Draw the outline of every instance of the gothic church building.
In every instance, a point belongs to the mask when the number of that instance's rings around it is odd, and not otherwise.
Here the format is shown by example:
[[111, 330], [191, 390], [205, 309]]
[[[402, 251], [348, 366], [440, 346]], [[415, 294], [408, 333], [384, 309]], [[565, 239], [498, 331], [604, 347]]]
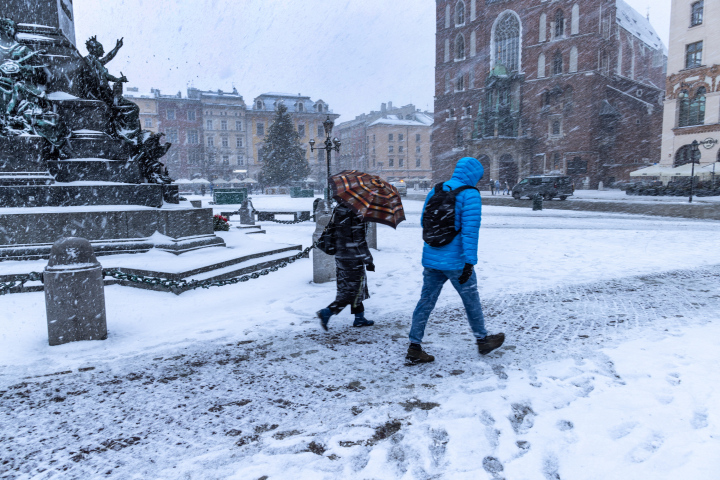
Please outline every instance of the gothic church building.
[[576, 188], [596, 188], [601, 181], [606, 184], [629, 178], [629, 172], [659, 161], [661, 138], [666, 62], [666, 49], [647, 19], [621, 0], [436, 0], [437, 13], [435, 107], [432, 147], [433, 176], [436, 181], [448, 179], [458, 159], [464, 156], [475, 156], [487, 169], [483, 182], [496, 178], [512, 185], [524, 176], [536, 174], [565, 174], [572, 177]]

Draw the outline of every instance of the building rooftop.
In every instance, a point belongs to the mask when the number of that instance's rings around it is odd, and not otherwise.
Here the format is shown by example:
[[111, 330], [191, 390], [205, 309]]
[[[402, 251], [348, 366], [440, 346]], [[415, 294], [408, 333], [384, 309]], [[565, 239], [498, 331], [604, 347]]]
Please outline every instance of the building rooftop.
[[617, 12], [617, 23], [623, 28], [635, 36], [653, 49], [658, 50], [662, 49], [665, 54], [667, 54], [667, 48], [662, 41], [652, 26], [648, 18], [644, 17], [632, 7], [623, 0], [616, 0]]

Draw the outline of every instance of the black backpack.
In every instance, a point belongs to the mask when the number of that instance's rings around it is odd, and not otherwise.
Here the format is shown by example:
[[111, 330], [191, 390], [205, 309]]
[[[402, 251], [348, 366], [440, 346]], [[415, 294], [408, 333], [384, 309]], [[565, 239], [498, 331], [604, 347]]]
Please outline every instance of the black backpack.
[[429, 245], [433, 247], [441, 247], [449, 244], [461, 230], [455, 230], [455, 220], [456, 198], [457, 194], [468, 189], [478, 190], [474, 187], [465, 185], [454, 190], [446, 191], [443, 188], [443, 183], [439, 183], [434, 188], [434, 194], [429, 200], [425, 208], [423, 216], [423, 240]]

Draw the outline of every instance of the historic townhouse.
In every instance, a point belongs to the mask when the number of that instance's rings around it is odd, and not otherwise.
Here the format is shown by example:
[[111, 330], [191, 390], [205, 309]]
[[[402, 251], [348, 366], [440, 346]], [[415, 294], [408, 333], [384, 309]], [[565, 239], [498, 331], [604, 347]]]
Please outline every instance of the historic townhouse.
[[692, 157], [690, 144], [695, 140], [702, 143], [698, 160], [702, 164], [720, 161], [720, 149], [717, 144], [720, 139], [720, 45], [720, 30], [716, 27], [720, 19], [720, 6], [718, 2], [698, 0], [672, 0], [672, 10], [665, 107], [663, 126], [662, 166], [679, 166], [690, 162]]
[[332, 168], [333, 172], [348, 169], [356, 169], [381, 176], [388, 181], [422, 179], [429, 179], [432, 174], [430, 162], [430, 144], [433, 119], [433, 112], [422, 112], [411, 104], [400, 107], [393, 107], [392, 101], [381, 105], [380, 111], [372, 111], [358, 116], [353, 120], [341, 123], [336, 127], [342, 146], [337, 165]]
[[478, 157], [486, 168], [485, 182], [490, 178], [513, 183], [527, 174], [558, 173], [572, 176], [577, 187], [595, 188], [600, 181], [607, 183], [628, 177], [629, 171], [659, 160], [663, 89], [666, 59], [664, 47], [647, 19], [620, 0], [437, 0], [436, 94], [432, 160], [435, 179], [447, 178], [459, 157], [470, 155]]

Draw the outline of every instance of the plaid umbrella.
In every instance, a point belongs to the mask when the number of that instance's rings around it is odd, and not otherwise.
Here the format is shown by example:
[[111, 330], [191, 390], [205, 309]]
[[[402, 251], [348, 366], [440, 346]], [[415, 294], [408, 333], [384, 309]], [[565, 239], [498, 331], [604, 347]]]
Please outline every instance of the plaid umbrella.
[[397, 189], [378, 176], [372, 175], [355, 170], [346, 170], [330, 177], [333, 196], [336, 200], [346, 203], [362, 216], [364, 220], [384, 224], [396, 228], [399, 223], [405, 220], [404, 209]]

